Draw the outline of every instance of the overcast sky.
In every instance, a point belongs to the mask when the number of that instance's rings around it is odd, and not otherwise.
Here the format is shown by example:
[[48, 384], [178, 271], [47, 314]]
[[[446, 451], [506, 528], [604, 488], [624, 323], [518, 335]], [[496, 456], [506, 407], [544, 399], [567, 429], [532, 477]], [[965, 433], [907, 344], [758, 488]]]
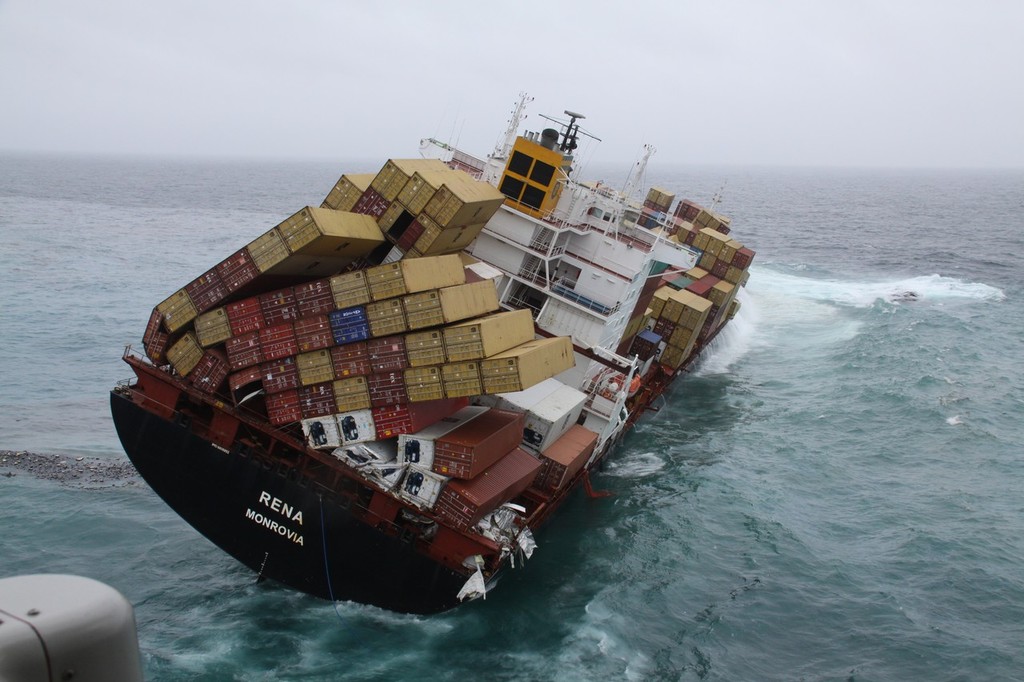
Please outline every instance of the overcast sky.
[[560, 115], [565, 108], [586, 114], [585, 128], [603, 140], [590, 151], [593, 161], [634, 161], [645, 142], [656, 146], [658, 163], [859, 166], [1024, 167], [1024, 2], [1017, 0], [684, 0], [611, 2], [403, 0], [385, 2], [246, 0], [0, 0], [0, 150], [121, 154], [340, 159], [370, 159], [414, 156], [419, 138], [435, 135], [483, 156], [495, 146], [520, 90], [533, 96], [525, 126], [536, 130], [548, 125], [539, 114]]

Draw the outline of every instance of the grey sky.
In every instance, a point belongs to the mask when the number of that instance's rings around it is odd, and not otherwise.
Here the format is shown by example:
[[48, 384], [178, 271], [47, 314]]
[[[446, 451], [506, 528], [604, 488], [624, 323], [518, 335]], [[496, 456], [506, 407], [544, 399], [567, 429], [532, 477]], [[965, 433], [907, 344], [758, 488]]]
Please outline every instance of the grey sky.
[[586, 114], [585, 127], [604, 141], [590, 152], [594, 161], [633, 161], [645, 142], [656, 146], [658, 163], [901, 166], [1024, 166], [1024, 2], [1013, 0], [830, 0], [677, 0], [662, 2], [455, 1], [406, 2], [199, 0], [158, 3], [135, 0], [0, 0], [0, 150], [348, 159], [414, 156], [419, 138], [434, 135], [484, 155], [494, 147], [520, 90], [532, 94], [527, 128], [547, 127], [540, 115], [571, 109]]

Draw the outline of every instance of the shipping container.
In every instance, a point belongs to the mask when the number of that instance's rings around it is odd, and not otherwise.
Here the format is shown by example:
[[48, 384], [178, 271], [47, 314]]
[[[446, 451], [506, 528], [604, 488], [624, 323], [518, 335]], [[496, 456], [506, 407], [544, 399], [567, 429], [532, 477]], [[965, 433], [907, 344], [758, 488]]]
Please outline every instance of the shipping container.
[[541, 465], [539, 460], [520, 448], [516, 448], [504, 456], [489, 468], [474, 479], [466, 481], [452, 480], [445, 486], [438, 498], [435, 508], [437, 516], [459, 528], [468, 529], [480, 521], [484, 516], [523, 492], [533, 481]]
[[398, 490], [400, 497], [418, 508], [425, 510], [432, 509], [442, 490], [449, 479], [428, 469], [428, 468], [415, 465], [410, 465], [407, 469]]
[[260, 366], [262, 373], [262, 382], [265, 391], [270, 394], [296, 389], [299, 384], [297, 367], [294, 356], [263, 363]]
[[261, 273], [266, 273], [286, 260], [289, 256], [289, 251], [276, 226], [248, 244], [246, 250]]
[[336, 379], [342, 379], [348, 377], [369, 375], [371, 371], [369, 360], [368, 346], [366, 342], [358, 342], [334, 347], [330, 349]]
[[225, 348], [229, 364], [232, 370], [238, 370], [258, 364], [265, 361], [260, 345], [259, 332], [255, 331], [250, 333], [232, 337], [225, 342]]
[[573, 367], [575, 363], [571, 339], [567, 337], [552, 337], [529, 342], [481, 361], [481, 377], [485, 393], [501, 393], [519, 391]]
[[344, 174], [339, 179], [322, 203], [320, 207], [343, 211], [351, 211], [374, 178], [375, 174]]
[[309, 446], [315, 449], [323, 449], [332, 450], [342, 445], [338, 424], [334, 414], [326, 416], [303, 419], [301, 423], [304, 435]]
[[709, 274], [694, 282], [689, 286], [685, 289], [701, 297], [706, 298], [710, 290], [719, 280], [719, 278]]
[[423, 211], [429, 200], [433, 198], [435, 192], [448, 180], [458, 181], [464, 176], [463, 172], [446, 168], [446, 170], [416, 171], [407, 181], [397, 196], [397, 200], [407, 207], [410, 212], [415, 215]]
[[260, 271], [248, 250], [243, 248], [217, 265], [216, 271], [230, 295], [260, 276]]
[[291, 322], [267, 327], [258, 331], [260, 347], [264, 360], [274, 360], [298, 354], [298, 348], [293, 324]]
[[390, 204], [391, 201], [382, 196], [374, 189], [371, 187], [366, 189], [353, 207], [352, 212], [369, 216], [375, 219], [381, 216]]
[[334, 338], [328, 315], [316, 315], [299, 319], [294, 323], [297, 344], [299, 352], [306, 352], [328, 348], [334, 345]]
[[370, 337], [370, 330], [366, 315], [365, 307], [360, 306], [331, 311], [329, 318], [335, 342], [339, 345], [365, 340]]
[[190, 383], [199, 390], [211, 394], [217, 392], [223, 385], [229, 373], [229, 368], [226, 356], [222, 349], [208, 348], [203, 354], [199, 361], [188, 376]]
[[[162, 329], [163, 316], [158, 308], [154, 308], [149, 319], [143, 338], [143, 344], [147, 357], [156, 365], [163, 365], [166, 361], [166, 352], [170, 344], [170, 335]], [[443, 349], [441, 362], [443, 362]]]
[[298, 317], [302, 317], [318, 315], [325, 315], [335, 309], [334, 297], [329, 279], [319, 279], [307, 283], [299, 284], [294, 287], [294, 295], [298, 310]]
[[298, 390], [302, 418], [310, 418], [327, 416], [335, 413], [335, 400], [331, 382], [306, 386], [301, 386]]
[[525, 412], [545, 398], [554, 393], [565, 384], [554, 378], [548, 378], [524, 390], [520, 391], [478, 396], [473, 403], [514, 411]]
[[646, 329], [639, 332], [634, 339], [629, 354], [638, 356], [637, 357], [644, 362], [656, 354], [658, 345], [661, 341], [662, 337], [654, 332]]
[[447, 399], [415, 403], [407, 403], [373, 408], [372, 412], [378, 439], [397, 437], [404, 433], [414, 433], [421, 430], [445, 417], [452, 415], [468, 405], [468, 401], [464, 399], [451, 400]]
[[228, 385], [233, 399], [236, 405], [251, 394], [262, 389], [262, 369], [258, 366], [253, 366], [234, 373], [230, 374], [228, 378]]
[[193, 332], [188, 332], [169, 347], [166, 358], [180, 376], [186, 376], [194, 369], [202, 357], [204, 352]]
[[422, 367], [420, 368], [408, 368], [404, 370], [403, 374], [407, 392], [410, 402], [419, 402], [446, 398], [442, 381], [441, 367]]
[[367, 378], [363, 376], [351, 376], [346, 378], [334, 380], [333, 387], [337, 412], [344, 412], [365, 409], [370, 409], [372, 405], [370, 399]]
[[408, 365], [405, 346], [405, 337], [398, 335], [372, 339], [366, 343], [371, 373], [380, 373], [400, 371], [404, 370]]
[[261, 307], [258, 297], [252, 297], [235, 302], [229, 303], [225, 306], [232, 336], [238, 336], [257, 331], [266, 326]]
[[531, 451], [542, 452], [548, 448], [576, 423], [580, 416], [588, 395], [568, 385], [562, 385], [554, 392], [541, 400], [526, 412], [523, 430], [522, 446]]
[[442, 418], [433, 424], [412, 433], [401, 434], [398, 438], [398, 454], [402, 462], [430, 469], [433, 463], [435, 439], [442, 437], [462, 425], [478, 417], [491, 408], [471, 405], [462, 408], [453, 414]]
[[298, 391], [294, 389], [268, 395], [266, 399], [266, 405], [269, 421], [276, 426], [281, 426], [300, 421], [302, 417], [299, 400]]
[[272, 326], [295, 321], [298, 317], [298, 309], [295, 297], [294, 288], [288, 287], [258, 296], [263, 317], [266, 326]]
[[463, 362], [449, 363], [442, 366], [442, 378], [446, 398], [470, 397], [480, 395], [483, 391], [483, 385], [480, 372], [480, 361], [465, 361]]
[[400, 297], [370, 303], [365, 306], [366, 316], [369, 325], [371, 337], [379, 337], [400, 334], [408, 330], [404, 309]]
[[331, 353], [327, 350], [317, 350], [311, 352], [301, 353], [296, 356], [296, 365], [298, 370], [300, 385], [305, 386], [332, 381], [335, 377], [334, 371], [331, 360]]
[[185, 289], [180, 289], [162, 302], [157, 307], [162, 316], [165, 329], [171, 333], [177, 332], [195, 319], [198, 312]]
[[399, 371], [368, 375], [368, 384], [372, 407], [382, 407], [398, 405], [408, 402], [408, 396], [405, 386], [403, 373]]
[[207, 348], [222, 343], [231, 337], [231, 329], [224, 306], [203, 313], [196, 318], [194, 325], [195, 332], [200, 345]]
[[198, 314], [211, 309], [221, 303], [228, 295], [228, 290], [215, 269], [211, 269], [185, 286], [187, 292]]
[[737, 249], [731, 264], [745, 271], [749, 266], [754, 258], [755, 252], [748, 248], [745, 247]]
[[418, 240], [424, 232], [424, 225], [420, 220], [414, 219], [396, 241], [396, 246], [404, 251], [408, 251]]
[[678, 326], [694, 329], [700, 328], [708, 316], [711, 305], [710, 301], [694, 293], [689, 289], [673, 292], [672, 300], [680, 305], [680, 313], [677, 320]]
[[339, 309], [365, 305], [371, 301], [365, 275], [363, 270], [354, 271], [332, 276], [329, 280], [334, 300], [334, 307]]
[[370, 187], [390, 202], [396, 199], [414, 173], [426, 171], [450, 171], [447, 165], [437, 159], [392, 159], [387, 161], [371, 182]]
[[465, 182], [447, 182], [433, 195], [424, 208], [424, 212], [439, 224], [442, 228], [485, 223], [491, 218], [504, 202], [505, 197], [497, 188], [485, 182], [473, 180], [467, 176]]
[[410, 367], [417, 367], [443, 364], [446, 359], [443, 338], [443, 332], [439, 330], [430, 330], [421, 332], [410, 333], [405, 335], [405, 341], [408, 363]]
[[375, 221], [365, 215], [323, 208], [305, 207], [281, 223], [277, 228], [291, 253], [312, 256], [328, 256], [335, 259], [341, 258], [349, 262], [370, 253], [383, 242]]
[[377, 436], [372, 413], [369, 409], [360, 409], [337, 414], [336, 418], [343, 443], [350, 444], [376, 440]]
[[492, 409], [435, 440], [433, 468], [435, 472], [454, 478], [469, 479], [481, 473], [506, 453], [519, 445], [523, 437], [524, 413], [497, 409]]
[[598, 434], [574, 423], [562, 436], [542, 452], [541, 459], [543, 466], [533, 483], [534, 487], [546, 492], [554, 492], [565, 486], [584, 466], [596, 447]]
[[427, 255], [448, 254], [454, 254], [468, 247], [479, 235], [487, 223], [478, 223], [470, 225], [461, 225], [454, 227], [443, 228], [435, 234], [428, 244], [424, 238], [428, 236], [428, 232], [426, 228], [424, 233], [414, 246]]
[[416, 258], [410, 258], [369, 268], [365, 272], [372, 299], [376, 301], [399, 296], [465, 283], [465, 272], [460, 259], [453, 255]]

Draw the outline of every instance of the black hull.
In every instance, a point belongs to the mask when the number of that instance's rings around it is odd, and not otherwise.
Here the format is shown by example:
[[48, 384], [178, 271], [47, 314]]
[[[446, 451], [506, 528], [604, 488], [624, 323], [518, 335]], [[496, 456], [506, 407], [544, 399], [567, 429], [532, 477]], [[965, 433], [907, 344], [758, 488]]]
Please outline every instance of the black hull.
[[154, 415], [118, 392], [111, 392], [111, 410], [116, 429], [126, 453], [145, 481], [172, 509], [209, 540], [261, 576], [320, 598], [357, 601], [400, 612], [429, 614], [451, 609], [460, 603], [456, 595], [466, 581], [466, 577], [416, 552], [412, 544], [381, 532], [353, 517], [344, 498], [326, 494], [307, 480], [238, 453], [228, 453], [192, 433], [187, 425], [177, 424]]

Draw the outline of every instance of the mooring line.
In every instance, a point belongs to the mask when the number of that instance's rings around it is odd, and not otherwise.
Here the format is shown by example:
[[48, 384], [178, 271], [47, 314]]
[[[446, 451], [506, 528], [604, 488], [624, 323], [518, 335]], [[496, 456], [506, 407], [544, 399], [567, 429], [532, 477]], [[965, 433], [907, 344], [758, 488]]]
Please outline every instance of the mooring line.
[[339, 611], [337, 602], [334, 597], [331, 578], [330, 574], [326, 541], [326, 533], [324, 519], [323, 502], [322, 495], [318, 495], [320, 511], [321, 530], [323, 554], [324, 558], [325, 575], [327, 583], [329, 595], [336, 614], [340, 620], [344, 621]]

